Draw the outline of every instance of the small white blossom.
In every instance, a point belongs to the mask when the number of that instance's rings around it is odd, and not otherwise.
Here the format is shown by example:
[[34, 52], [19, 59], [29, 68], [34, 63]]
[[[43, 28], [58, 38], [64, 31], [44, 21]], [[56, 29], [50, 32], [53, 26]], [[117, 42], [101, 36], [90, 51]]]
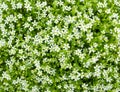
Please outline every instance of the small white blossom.
[[3, 7], [3, 10], [7, 10], [8, 9], [8, 5], [3, 2], [1, 6], [2, 9]]
[[0, 42], [0, 47], [6, 46], [5, 45], [6, 41], [3, 39], [1, 39]]
[[70, 48], [69, 44], [64, 44], [63, 48], [66, 50], [68, 50]]
[[22, 8], [22, 3], [17, 3], [16, 6], [19, 10], [20, 9]]
[[53, 28], [51, 34], [54, 36], [59, 36], [60, 35], [60, 31], [57, 27], [57, 26]]
[[2, 73], [2, 77], [4, 80], [4, 78], [8, 80], [12, 80], [11, 79], [10, 75], [5, 72]]
[[32, 89], [32, 91], [30, 92], [39, 92], [39, 88], [37, 86], [33, 86]]
[[25, 3], [25, 6], [24, 7], [28, 10], [26, 11], [31, 11], [32, 9], [31, 5], [29, 4], [31, 3]]

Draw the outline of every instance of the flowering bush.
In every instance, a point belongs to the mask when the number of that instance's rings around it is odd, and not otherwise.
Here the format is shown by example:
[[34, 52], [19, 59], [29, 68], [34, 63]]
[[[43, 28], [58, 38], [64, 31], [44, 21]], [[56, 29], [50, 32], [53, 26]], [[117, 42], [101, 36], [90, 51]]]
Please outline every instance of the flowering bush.
[[120, 0], [45, 0], [0, 0], [0, 92], [116, 92], [120, 91], [120, 43]]

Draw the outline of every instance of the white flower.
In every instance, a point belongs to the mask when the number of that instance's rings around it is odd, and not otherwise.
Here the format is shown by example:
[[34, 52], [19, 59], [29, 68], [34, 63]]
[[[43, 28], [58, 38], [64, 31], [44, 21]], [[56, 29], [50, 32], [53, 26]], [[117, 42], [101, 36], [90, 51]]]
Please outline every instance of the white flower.
[[80, 49], [76, 49], [78, 50], [75, 50], [75, 54], [77, 55], [81, 54], [81, 50]]
[[40, 55], [37, 49], [33, 50], [33, 53], [38, 56]]
[[12, 80], [11, 79], [10, 75], [5, 72], [2, 73], [2, 77], [4, 80], [4, 78], [8, 80]]
[[41, 5], [41, 2], [37, 1], [36, 5], [39, 9]]
[[80, 2], [84, 2], [84, 0], [80, 0]]
[[24, 25], [25, 28], [28, 28], [30, 25], [27, 21]]
[[5, 46], [6, 41], [4, 40], [6, 39], [1, 39], [0, 42], [0, 48], [4, 46]]
[[40, 76], [44, 75], [43, 74], [42, 71], [39, 70], [41, 68], [36, 69], [38, 70], [37, 75]]
[[92, 57], [91, 60], [92, 63], [95, 63], [99, 60], [98, 57]]
[[115, 18], [113, 19], [118, 19], [119, 18], [118, 13], [114, 13], [110, 16], [109, 17], [110, 19]]
[[38, 68], [39, 70], [40, 66], [40, 61], [36, 60], [35, 59], [34, 63], [37, 69]]
[[5, 24], [8, 24], [10, 21], [10, 17], [8, 15], [4, 21], [5, 21]]
[[45, 92], [51, 92], [48, 88]]
[[27, 18], [28, 23], [29, 22], [33, 19], [32, 18], [31, 16]]
[[29, 30], [32, 31], [34, 30], [34, 28], [30, 26]]
[[[2, 14], [0, 13], [1, 16], [0, 16], [0, 24], [3, 21]], [[0, 11], [1, 12], [1, 11]]]
[[15, 11], [16, 7], [15, 1], [11, 1], [12, 9], [14, 9]]
[[12, 55], [14, 55], [16, 52], [16, 50], [13, 46], [12, 49], [8, 52]]
[[20, 19], [22, 18], [22, 14], [20, 13], [16, 16]]
[[74, 72], [69, 75], [69, 76], [72, 80], [77, 81], [80, 79], [80, 73], [76, 72], [78, 73], [74, 73]]
[[17, 22], [17, 20], [18, 20], [16, 16], [12, 15], [8, 16], [10, 17], [10, 22]]
[[105, 1], [104, 3], [98, 2], [97, 6], [99, 7], [97, 8], [104, 8], [108, 5], [107, 4]]
[[58, 3], [59, 6], [62, 6], [64, 4], [63, 1], [59, 0]]
[[86, 39], [90, 42], [93, 38], [93, 33], [91, 32], [89, 33], [87, 33], [87, 38]]
[[25, 65], [21, 66], [20, 67], [21, 70], [25, 70]]
[[66, 50], [68, 50], [70, 48], [69, 44], [64, 44], [63, 48]]
[[112, 83], [112, 79], [113, 78], [110, 77], [106, 78], [106, 81], [110, 83], [111, 81]]
[[23, 90], [28, 91], [28, 85], [29, 87], [28, 81], [24, 80], [21, 80], [20, 84], [21, 83], [22, 84], [22, 88]]
[[81, 86], [85, 89], [89, 88], [88, 87], [88, 84], [85, 84], [85, 83]]
[[49, 19], [53, 20], [54, 18], [55, 20], [55, 16], [51, 13], [48, 14]]
[[37, 45], [42, 43], [43, 42], [43, 38], [39, 35], [34, 35], [36, 36], [32, 39], [34, 40], [33, 43]]
[[3, 10], [7, 10], [8, 9], [8, 5], [3, 2], [1, 6], [2, 9], [3, 7]]
[[21, 54], [23, 54], [23, 49], [20, 49], [19, 52]]
[[59, 58], [60, 63], [61, 62], [64, 62], [66, 58], [64, 57], [66, 56], [63, 56]]
[[48, 43], [49, 43], [49, 37], [50, 39], [49, 35], [46, 35], [44, 39], [45, 42]]
[[69, 86], [72, 91], [75, 89], [75, 86], [72, 84], [69, 85]]
[[79, 56], [80, 59], [84, 59], [85, 57], [84, 53], [82, 53], [80, 49], [76, 49], [78, 50], [75, 50], [75, 55]]
[[73, 16], [69, 16], [71, 15], [67, 16], [64, 18], [65, 22], [69, 24], [69, 23], [73, 23], [75, 21], [75, 17]]
[[37, 86], [33, 86], [32, 89], [32, 91], [30, 92], [40, 92], [38, 87]]
[[93, 43], [93, 47], [97, 48], [96, 47], [99, 45], [97, 43]]
[[68, 41], [71, 41], [73, 37], [72, 33], [71, 35], [70, 33], [67, 37]]
[[55, 24], [59, 23], [59, 20], [57, 19], [56, 18], [54, 22]]
[[60, 50], [59, 46], [55, 44], [52, 46], [51, 47], [51, 51], [54, 51], [59, 52]]
[[76, 30], [76, 32], [74, 29], [74, 33], [73, 36], [77, 39], [79, 39], [81, 34]]
[[90, 66], [90, 62], [89, 61], [85, 63], [83, 63], [83, 67], [88, 68]]
[[27, 36], [23, 38], [25, 38], [25, 42], [29, 42], [31, 38], [31, 36], [27, 35]]
[[54, 36], [52, 37], [56, 36], [59, 36], [60, 35], [60, 31], [56, 25], [55, 27], [53, 27], [51, 34]]
[[31, 3], [25, 3], [25, 6], [24, 7], [28, 10], [26, 11], [31, 11], [32, 9], [31, 5], [29, 4]]
[[17, 84], [17, 80], [13, 80], [12, 83], [12, 84], [16, 85]]
[[93, 73], [93, 76], [96, 76], [98, 77], [102, 74], [101, 73], [100, 71], [101, 71], [99, 66], [97, 65], [93, 68], [95, 69], [95, 73]]
[[21, 4], [20, 2], [16, 4], [16, 7], [19, 9], [23, 8], [22, 7], [22, 2]]
[[37, 23], [35, 19], [32, 23], [34, 28], [34, 26], [37, 26], [38, 22]]
[[91, 29], [93, 25], [91, 21], [90, 23], [86, 24], [85, 28], [86, 26], [86, 30], [83, 31], [86, 31], [87, 29]]
[[[13, 31], [15, 27], [13, 23], [11, 23], [10, 25], [9, 23], [9, 29], [10, 27]], [[15, 31], [14, 33], [12, 30], [11, 35], [15, 35]]]
[[114, 50], [116, 46], [112, 44], [111, 43], [109, 47], [111, 48], [109, 49], [113, 49]]
[[42, 8], [46, 6], [47, 4], [46, 0], [45, 2], [42, 2], [41, 5]]
[[110, 8], [109, 10], [108, 8], [105, 12], [108, 14], [112, 13], [111, 12]]
[[90, 15], [94, 15], [93, 10], [94, 9], [90, 8], [88, 10], [90, 14]]
[[67, 80], [67, 76], [65, 74], [62, 76], [62, 80]]
[[68, 89], [67, 92], [74, 92], [74, 90], [70, 89]]
[[60, 85], [57, 86], [60, 90], [62, 86]]
[[50, 21], [49, 19], [46, 23], [47, 25], [51, 25], [52, 23], [51, 19]]
[[106, 90], [104, 91], [111, 90], [113, 86], [110, 84], [109, 83], [106, 87], [105, 85], [103, 89]]
[[14, 63], [13, 61], [8, 60], [4, 62], [7, 64], [5, 65], [11, 66], [11, 68]]
[[70, 11], [71, 9], [71, 7], [69, 6], [63, 6], [63, 11]]
[[64, 84], [64, 88], [67, 89], [70, 87], [66, 84]]

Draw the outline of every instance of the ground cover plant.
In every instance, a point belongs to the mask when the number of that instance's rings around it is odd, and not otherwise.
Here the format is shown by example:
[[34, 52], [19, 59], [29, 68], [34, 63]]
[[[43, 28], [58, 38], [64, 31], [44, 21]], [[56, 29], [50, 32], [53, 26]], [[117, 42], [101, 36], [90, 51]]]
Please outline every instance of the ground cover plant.
[[120, 0], [0, 0], [0, 92], [120, 92]]

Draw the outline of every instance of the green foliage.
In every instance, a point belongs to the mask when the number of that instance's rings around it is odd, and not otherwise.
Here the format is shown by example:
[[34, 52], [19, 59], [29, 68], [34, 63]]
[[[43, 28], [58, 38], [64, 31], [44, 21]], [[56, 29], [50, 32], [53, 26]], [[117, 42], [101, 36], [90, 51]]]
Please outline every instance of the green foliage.
[[0, 0], [0, 92], [120, 92], [120, 75], [119, 71], [120, 63], [119, 64], [120, 58], [120, 7], [120, 0]]

